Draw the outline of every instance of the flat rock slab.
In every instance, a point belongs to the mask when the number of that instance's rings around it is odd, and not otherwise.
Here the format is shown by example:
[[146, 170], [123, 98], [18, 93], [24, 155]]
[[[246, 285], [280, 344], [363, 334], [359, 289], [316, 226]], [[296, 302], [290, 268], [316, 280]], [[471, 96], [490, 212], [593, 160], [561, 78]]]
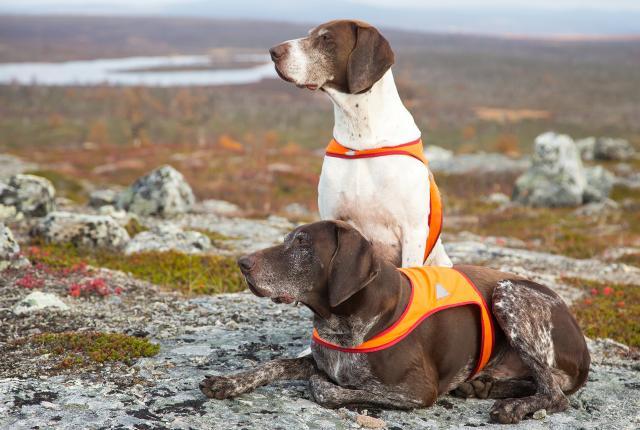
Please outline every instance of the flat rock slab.
[[[283, 382], [231, 400], [219, 401], [206, 399], [196, 387], [204, 375], [230, 372], [281, 356], [293, 356], [307, 346], [311, 330], [310, 312], [306, 308], [281, 305], [243, 293], [179, 300], [173, 295], [157, 292], [153, 294], [132, 285], [120, 301], [78, 301], [71, 311], [75, 318], [65, 317], [65, 321], [76, 321], [79, 326], [93, 320], [92, 327], [103, 330], [123, 330], [134, 328], [147, 332], [152, 340], [161, 343], [161, 352], [153, 358], [141, 359], [132, 367], [111, 365], [93, 371], [23, 377], [19, 368], [0, 372], [0, 429], [56, 428], [67, 429], [87, 428], [96, 429], [206, 428], [223, 429], [337, 429], [360, 428], [346, 412], [323, 409], [311, 401], [303, 382]], [[618, 429], [637, 428], [640, 424], [640, 366], [638, 362], [594, 356], [594, 364], [588, 385], [571, 398], [571, 408], [565, 413], [549, 415], [541, 420], [527, 420], [517, 427], [522, 429], [575, 428], [597, 428]], [[443, 396], [433, 408], [407, 412], [370, 410], [368, 414], [384, 421], [389, 429], [439, 429], [476, 427], [507, 428], [487, 423], [491, 401], [465, 400]], [[143, 298], [146, 302], [144, 308], [139, 307]], [[97, 309], [104, 309], [96, 319]]]

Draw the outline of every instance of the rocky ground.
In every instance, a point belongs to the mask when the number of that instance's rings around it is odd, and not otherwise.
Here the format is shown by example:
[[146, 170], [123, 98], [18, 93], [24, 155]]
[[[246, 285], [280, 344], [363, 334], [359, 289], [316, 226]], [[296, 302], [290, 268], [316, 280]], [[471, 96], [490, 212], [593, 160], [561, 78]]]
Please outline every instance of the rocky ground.
[[[381, 420], [369, 425], [383, 424], [388, 428], [428, 428], [493, 427], [486, 418], [491, 402], [443, 397], [434, 408], [409, 412], [326, 410], [313, 403], [303, 383], [281, 383], [232, 400], [220, 401], [206, 399], [196, 387], [205, 374], [226, 373], [277, 357], [294, 355], [306, 346], [310, 333], [310, 313], [305, 308], [274, 304], [245, 293], [190, 298], [167, 292], [118, 272], [102, 270], [100, 274], [123, 288], [122, 294], [87, 299], [67, 297], [55, 275], [50, 275], [42, 290], [56, 294], [69, 306], [67, 311], [51, 310], [14, 316], [11, 308], [31, 291], [14, 287], [19, 271], [8, 271], [0, 280], [0, 332], [4, 339], [52, 330], [91, 330], [127, 333], [146, 337], [160, 344], [160, 353], [155, 357], [139, 359], [132, 367], [122, 364], [102, 365], [80, 371], [72, 368], [61, 371], [54, 366], [54, 359], [4, 345], [0, 370], [0, 428], [14, 429], [41, 428], [269, 428], [298, 429], [358, 428], [358, 414], [368, 414]], [[640, 364], [624, 346], [611, 341], [590, 342], [594, 361], [588, 385], [571, 398], [571, 409], [567, 412], [524, 422], [519, 428], [637, 428], [640, 424]], [[455, 260], [479, 263], [492, 260], [498, 268], [529, 274], [552, 285], [569, 301], [580, 293], [556, 280], [574, 269], [585, 276], [602, 274], [640, 283], [640, 270], [620, 267], [595, 260], [584, 262], [562, 257], [506, 248], [467, 239], [463, 241], [451, 241], [449, 247]], [[274, 233], [272, 242], [281, 237]]]
[[[48, 428], [136, 428], [140, 429], [235, 428], [329, 429], [358, 428], [358, 414], [367, 414], [380, 419], [387, 428], [424, 428], [499, 427], [486, 423], [491, 401], [465, 400], [444, 396], [434, 408], [406, 412], [370, 410], [366, 411], [326, 410], [312, 402], [304, 384], [296, 382], [279, 383], [232, 400], [219, 401], [206, 399], [196, 387], [205, 374], [226, 373], [277, 357], [294, 355], [307, 344], [310, 333], [310, 314], [306, 308], [280, 305], [242, 293], [186, 299], [158, 291], [152, 286], [123, 277], [121, 281], [127, 290], [119, 297], [87, 301], [67, 299], [70, 310], [65, 312], [49, 311], [43, 319], [41, 314], [8, 319], [6, 310], [25, 293], [9, 288], [12, 279], [4, 279], [0, 285], [3, 327], [9, 325], [11, 332], [31, 333], [51, 327], [126, 332], [148, 337], [161, 345], [160, 353], [156, 357], [140, 359], [131, 367], [122, 364], [97, 367], [89, 370], [59, 372], [49, 369], [47, 359], [40, 356], [29, 357], [24, 351], [4, 351], [0, 383], [0, 428], [15, 429]], [[519, 427], [524, 429], [561, 428], [588, 428], [631, 429], [640, 426], [640, 363], [627, 357], [628, 349], [613, 342], [600, 341], [590, 343], [594, 361], [587, 386], [571, 397], [571, 409], [566, 412], [523, 422]]]
[[[295, 355], [308, 345], [311, 332], [310, 312], [303, 307], [278, 305], [245, 292], [212, 296], [188, 296], [135, 278], [130, 274], [101, 268], [77, 267], [61, 269], [25, 262], [12, 236], [25, 246], [31, 232], [47, 240], [113, 248], [124, 255], [149, 250], [162, 250], [164, 246], [195, 254], [237, 255], [277, 243], [295, 224], [286, 218], [274, 216], [266, 219], [243, 218], [239, 207], [223, 201], [196, 202], [186, 184], [174, 187], [163, 185], [165, 180], [181, 182], [181, 175], [170, 168], [163, 168], [123, 193], [94, 192], [91, 208], [54, 202], [48, 185], [24, 176], [0, 186], [0, 206], [14, 233], [0, 225], [0, 288], [0, 429], [60, 428], [65, 429], [142, 429], [235, 428], [258, 429], [434, 428], [501, 427], [487, 422], [491, 401], [463, 400], [444, 395], [433, 408], [405, 412], [355, 409], [325, 410], [311, 401], [304, 383], [286, 381], [231, 400], [219, 401], [206, 399], [197, 388], [204, 375], [232, 372], [278, 357]], [[548, 416], [542, 411], [515, 427], [525, 429], [640, 429], [640, 358], [636, 350], [608, 339], [589, 340], [592, 366], [588, 384], [570, 398], [571, 408], [563, 413]], [[550, 286], [568, 302], [582, 300], [585, 293], [566, 280], [573, 278], [640, 286], [640, 268], [613, 261], [604, 254], [602, 258], [576, 259], [528, 249], [520, 239], [482, 236], [462, 232], [445, 236], [446, 247], [455, 262], [485, 265], [525, 275]], [[64, 331], [122, 333], [160, 345], [159, 354], [127, 362], [83, 363], [60, 366], [60, 357], [24, 340], [44, 333]], [[487, 164], [472, 155], [454, 162], [445, 153], [439, 168], [468, 165], [472, 171]], [[124, 226], [133, 218], [147, 230], [129, 235]], [[29, 183], [29, 198], [19, 198], [22, 183]], [[530, 161], [508, 164], [507, 169], [524, 169]], [[6, 158], [14, 168], [12, 175], [22, 172], [16, 159]], [[46, 217], [33, 217], [27, 212], [48, 211]], [[488, 157], [499, 164], [505, 160], [494, 154]], [[574, 194], [583, 196], [584, 188]]]

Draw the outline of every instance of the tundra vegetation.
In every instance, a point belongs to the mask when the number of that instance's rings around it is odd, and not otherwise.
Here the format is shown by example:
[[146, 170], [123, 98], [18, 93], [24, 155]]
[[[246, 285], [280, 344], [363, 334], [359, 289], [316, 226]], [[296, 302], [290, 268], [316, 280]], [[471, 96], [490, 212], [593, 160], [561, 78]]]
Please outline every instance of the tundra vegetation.
[[[300, 333], [289, 333], [278, 318], [291, 318], [294, 329], [304, 328], [300, 315], [267, 307], [264, 316], [257, 303], [243, 295], [212, 297], [246, 289], [234, 259], [263, 229], [274, 228], [269, 240], [277, 241], [292, 224], [277, 218], [246, 232], [233, 229], [275, 215], [297, 219], [314, 219], [322, 149], [332, 136], [332, 110], [326, 97], [271, 80], [256, 84], [200, 88], [82, 87], [0, 86], [0, 151], [36, 164], [25, 172], [48, 179], [56, 190], [57, 206], [77, 212], [103, 210], [86, 206], [93, 189], [121, 189], [158, 166], [169, 164], [181, 172], [199, 200], [218, 199], [237, 204], [239, 213], [232, 216], [212, 215], [215, 224], [228, 223], [233, 228], [220, 230], [182, 218], [164, 220], [132, 216], [120, 221], [130, 237], [149, 231], [156, 223], [182, 221], [211, 240], [213, 252], [186, 254], [175, 251], [148, 251], [127, 255], [116, 249], [99, 249], [41, 240], [28, 234], [35, 221], [8, 217], [4, 222], [12, 231], [31, 267], [8, 268], [0, 277], [0, 350], [10, 357], [0, 367], [0, 376], [15, 377], [24, 369], [30, 376], [43, 362], [51, 375], [78, 371], [136, 373], [165, 348], [185, 348], [190, 373], [209, 370], [212, 360], [222, 360], [226, 370], [235, 370], [240, 361], [258, 361], [277, 356], [301, 342]], [[529, 156], [535, 136], [550, 129], [575, 137], [606, 136], [625, 138], [640, 152], [640, 44], [636, 41], [563, 42], [428, 35], [389, 31], [398, 61], [394, 71], [402, 98], [415, 117], [426, 146], [438, 145], [460, 155], [495, 151], [515, 159]], [[616, 181], [605, 206], [586, 211], [573, 208], [526, 207], [490, 199], [497, 193], [511, 196], [519, 171], [435, 173], [445, 203], [444, 244], [470, 237], [504, 246], [560, 255], [607, 265], [620, 273], [640, 271], [640, 157], [620, 161], [584, 161], [637, 181]], [[213, 25], [207, 20], [161, 20], [161, 26], [155, 19], [0, 17], [0, 61], [60, 61], [85, 58], [223, 51], [264, 52], [267, 45], [303, 33], [302, 27], [291, 25], [274, 26], [243, 23]], [[589, 338], [609, 338], [627, 345], [626, 358], [639, 357], [640, 282], [607, 282], [588, 272], [581, 277], [552, 273], [554, 281], [571, 289], [571, 309]], [[71, 316], [54, 312], [41, 319], [14, 316], [10, 309], [33, 291], [54, 292], [78, 311]], [[250, 323], [260, 326], [237, 351], [227, 351], [216, 330], [248, 329]], [[188, 349], [204, 320], [215, 334], [209, 340], [219, 349], [214, 353]], [[309, 213], [290, 216], [288, 209], [294, 202]], [[45, 47], [36, 35], [43, 30], [52, 36]], [[182, 33], [198, 36], [171, 39], [172, 29]], [[292, 339], [269, 342], [286, 331]], [[526, 263], [517, 262], [507, 268], [526, 269]], [[445, 399], [438, 413], [447, 414], [448, 407]], [[267, 332], [274, 320], [278, 335]], [[138, 332], [124, 331], [133, 323]], [[134, 377], [127, 384], [144, 384]], [[468, 262], [491, 265], [492, 260]], [[151, 335], [144, 328], [157, 327]], [[588, 407], [573, 406], [582, 413]]]

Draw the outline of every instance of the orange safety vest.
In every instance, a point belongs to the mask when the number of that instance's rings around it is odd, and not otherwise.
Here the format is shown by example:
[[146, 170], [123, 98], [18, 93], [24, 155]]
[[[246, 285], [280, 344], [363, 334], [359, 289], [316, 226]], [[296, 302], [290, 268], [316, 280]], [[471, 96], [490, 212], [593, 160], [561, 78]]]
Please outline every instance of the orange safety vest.
[[[391, 155], [403, 155], [410, 156], [422, 162], [427, 166], [429, 162], [424, 155], [423, 145], [421, 139], [397, 146], [377, 148], [364, 150], [353, 150], [343, 146], [334, 139], [332, 139], [326, 149], [325, 155], [331, 157], [351, 159], [377, 157]], [[443, 212], [441, 198], [437, 185], [431, 174], [429, 179], [430, 187], [430, 211], [428, 220], [429, 232], [426, 242], [425, 252], [423, 262], [425, 262], [436, 244], [442, 230], [443, 218]]]
[[424, 266], [416, 268], [398, 268], [409, 280], [411, 285], [411, 294], [408, 305], [399, 319], [389, 327], [372, 338], [355, 347], [342, 347], [322, 339], [316, 330], [313, 331], [313, 341], [319, 345], [344, 352], [355, 353], [369, 353], [389, 348], [399, 342], [407, 336], [427, 318], [437, 312], [451, 308], [469, 305], [477, 305], [481, 312], [481, 343], [480, 354], [475, 368], [472, 375], [484, 368], [492, 354], [494, 343], [494, 330], [490, 311], [481, 293], [468, 277], [454, 268]]

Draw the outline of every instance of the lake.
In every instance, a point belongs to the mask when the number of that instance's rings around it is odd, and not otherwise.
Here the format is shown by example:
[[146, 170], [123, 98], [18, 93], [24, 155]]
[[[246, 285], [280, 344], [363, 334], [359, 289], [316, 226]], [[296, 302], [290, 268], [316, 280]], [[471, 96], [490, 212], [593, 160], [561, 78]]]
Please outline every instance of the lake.
[[42, 85], [49, 86], [87, 86], [107, 84], [121, 86], [150, 86], [154, 87], [232, 85], [255, 83], [264, 79], [277, 77], [273, 64], [269, 61], [268, 56], [249, 54], [234, 56], [234, 61], [265, 62], [253, 67], [194, 70], [170, 70], [144, 71], [140, 69], [191, 67], [215, 66], [210, 57], [203, 55], [147, 57], [135, 57], [52, 63], [0, 63], [0, 84]]

